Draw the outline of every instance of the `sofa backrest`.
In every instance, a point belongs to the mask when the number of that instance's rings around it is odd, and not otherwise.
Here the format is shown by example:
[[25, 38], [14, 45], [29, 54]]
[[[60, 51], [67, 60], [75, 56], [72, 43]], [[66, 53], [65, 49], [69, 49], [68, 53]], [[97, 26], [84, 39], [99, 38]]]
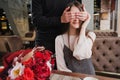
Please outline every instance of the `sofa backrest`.
[[1, 48], [0, 46], [0, 52], [4, 52], [5, 53], [9, 52], [13, 52], [17, 50], [19, 50], [23, 48], [23, 44], [21, 38], [18, 36], [0, 36], [0, 44]]
[[97, 31], [99, 32], [96, 31], [95, 33], [98, 38], [107, 37], [117, 37], [119, 35], [115, 32], [107, 32]]
[[4, 52], [9, 52], [9, 51], [6, 46], [7, 44], [6, 40], [4, 38], [0, 38], [0, 54]]
[[93, 58], [92, 56], [93, 63], [95, 67], [96, 70], [99, 71], [104, 71], [113, 72], [120, 73], [120, 38], [118, 37], [111, 37], [107, 38], [103, 37], [105, 38], [96, 38], [95, 42], [93, 46]]

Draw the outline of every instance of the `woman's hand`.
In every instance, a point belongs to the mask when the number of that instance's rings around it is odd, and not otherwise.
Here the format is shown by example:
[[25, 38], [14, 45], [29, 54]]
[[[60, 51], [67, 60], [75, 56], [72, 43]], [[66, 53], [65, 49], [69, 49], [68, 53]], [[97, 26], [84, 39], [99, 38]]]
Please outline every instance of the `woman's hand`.
[[88, 12], [86, 10], [84, 4], [83, 6], [83, 11], [82, 11], [75, 13], [76, 18], [77, 18], [81, 21], [85, 21], [87, 18]]
[[83, 11], [85, 11], [80, 13], [81, 15], [82, 16], [78, 18], [82, 21], [84, 21], [82, 25], [82, 28], [86, 28], [89, 23], [91, 18], [90, 14], [86, 11], [84, 4], [83, 7]]
[[33, 57], [34, 53], [39, 50], [40, 51], [46, 50], [45, 49], [45, 47], [43, 46], [37, 46], [39, 47], [35, 47], [31, 50], [33, 51], [31, 51], [23, 57], [21, 61], [23, 62], [28, 60]]
[[88, 25], [90, 21], [91, 17], [89, 13], [87, 13], [87, 17], [85, 21], [83, 22], [82, 27], [82, 28], [86, 28]]
[[82, 25], [81, 26], [80, 37], [81, 35], [85, 37], [85, 35], [86, 29], [89, 23], [91, 18], [90, 14], [86, 11], [84, 4], [83, 6], [84, 14], [81, 14], [82, 17], [79, 17], [79, 20], [83, 21]]

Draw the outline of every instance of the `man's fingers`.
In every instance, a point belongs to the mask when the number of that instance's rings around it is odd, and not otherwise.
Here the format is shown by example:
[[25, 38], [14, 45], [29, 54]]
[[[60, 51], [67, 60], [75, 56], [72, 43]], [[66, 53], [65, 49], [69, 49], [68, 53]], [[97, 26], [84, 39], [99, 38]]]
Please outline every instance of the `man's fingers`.
[[65, 8], [64, 12], [65, 12], [69, 11], [70, 7], [66, 7], [68, 8]]
[[85, 12], [79, 12], [74, 15], [76, 16], [86, 16], [88, 14]]

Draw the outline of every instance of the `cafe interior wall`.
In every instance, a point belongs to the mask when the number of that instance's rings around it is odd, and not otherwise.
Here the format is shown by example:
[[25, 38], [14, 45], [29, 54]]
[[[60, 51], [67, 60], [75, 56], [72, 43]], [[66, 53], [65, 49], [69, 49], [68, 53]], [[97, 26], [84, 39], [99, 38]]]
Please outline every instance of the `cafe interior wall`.
[[120, 37], [120, 0], [116, 0], [119, 2], [116, 2], [117, 6], [117, 10], [116, 8], [117, 12], [117, 21], [116, 19], [117, 23], [117, 29], [116, 30], [118, 34], [118, 37]]
[[[100, 10], [99, 15], [94, 14], [95, 11], [94, 6], [94, 0], [82, 0], [82, 2], [85, 6], [87, 11], [89, 12], [91, 16], [91, 20], [88, 27], [86, 27], [90, 30], [103, 31], [114, 31], [115, 21], [113, 20], [112, 21], [111, 23], [111, 18], [112, 15], [112, 18], [113, 19], [115, 19], [114, 14], [115, 16], [115, 9], [112, 9], [113, 11], [112, 10], [113, 16], [112, 14], [111, 16], [111, 3], [112, 1], [116, 2], [113, 0], [98, 0], [101, 1], [100, 4]], [[96, 25], [100, 28], [98, 28], [96, 30], [95, 25], [98, 23], [95, 23], [95, 18], [99, 18], [101, 20], [98, 20], [100, 24]], [[112, 3], [112, 8], [114, 6]], [[112, 24], [112, 29], [111, 27]]]
[[104, 31], [113, 31], [117, 33], [119, 38], [120, 36], [120, 0], [101, 0], [101, 6], [100, 21], [100, 32], [101, 30]]
[[87, 11], [90, 13], [91, 17], [91, 19], [88, 27], [87, 28], [87, 29], [92, 30], [94, 30], [94, 24], [93, 26], [94, 22], [93, 21], [94, 17], [93, 12], [94, 14], [94, 0], [82, 0], [82, 2], [85, 6]]

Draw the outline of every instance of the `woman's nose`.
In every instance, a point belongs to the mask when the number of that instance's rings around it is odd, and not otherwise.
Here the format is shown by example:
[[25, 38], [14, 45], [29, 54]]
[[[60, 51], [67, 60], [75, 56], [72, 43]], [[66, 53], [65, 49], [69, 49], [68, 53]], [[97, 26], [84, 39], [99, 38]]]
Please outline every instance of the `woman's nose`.
[[75, 18], [74, 21], [79, 22], [79, 19], [77, 18]]

